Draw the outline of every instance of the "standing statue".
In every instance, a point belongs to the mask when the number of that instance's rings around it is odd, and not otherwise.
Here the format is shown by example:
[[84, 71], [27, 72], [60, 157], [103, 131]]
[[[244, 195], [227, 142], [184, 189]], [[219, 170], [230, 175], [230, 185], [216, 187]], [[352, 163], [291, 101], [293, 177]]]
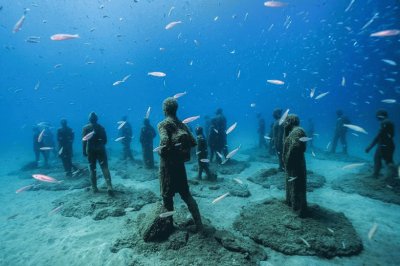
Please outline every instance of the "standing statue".
[[283, 158], [286, 174], [286, 203], [301, 217], [305, 217], [307, 209], [306, 188], [307, 179], [306, 176], [306, 163], [304, 154], [306, 150], [306, 143], [300, 139], [306, 136], [305, 131], [299, 126], [300, 122], [298, 116], [290, 113], [287, 117], [284, 123], [284, 135], [283, 154]]
[[192, 148], [196, 146], [196, 142], [188, 127], [177, 118], [178, 101], [171, 97], [164, 100], [163, 105], [163, 110], [166, 118], [158, 124], [158, 128], [160, 139], [159, 151], [160, 157], [160, 166], [159, 171], [161, 195], [163, 200], [163, 204], [166, 210], [170, 211], [174, 211], [173, 197], [178, 192], [182, 199], [187, 205], [189, 210], [192, 215], [197, 230], [202, 232], [203, 226], [199, 210], [197, 203], [190, 193], [185, 166], [184, 163], [190, 160], [190, 153]]

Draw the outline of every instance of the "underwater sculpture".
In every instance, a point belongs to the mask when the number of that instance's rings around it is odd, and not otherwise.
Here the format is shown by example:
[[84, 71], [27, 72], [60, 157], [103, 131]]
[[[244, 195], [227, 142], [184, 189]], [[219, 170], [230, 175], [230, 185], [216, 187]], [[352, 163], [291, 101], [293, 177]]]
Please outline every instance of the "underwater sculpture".
[[366, 154], [377, 144], [377, 148], [374, 155], [374, 168], [373, 177], [377, 178], [379, 177], [379, 173], [382, 167], [382, 160], [384, 160], [389, 168], [389, 172], [388, 177], [391, 178], [396, 176], [396, 168], [393, 161], [393, 156], [395, 148], [395, 145], [393, 140], [394, 136], [394, 124], [388, 119], [388, 115], [387, 111], [383, 110], [378, 110], [376, 114], [376, 118], [381, 122], [381, 126], [379, 132], [373, 140], [371, 144], [365, 149]]
[[217, 177], [216, 174], [212, 173], [211, 172], [209, 168], [209, 160], [206, 158], [208, 157], [207, 142], [203, 133], [203, 128], [199, 126], [199, 127], [196, 128], [197, 142], [197, 152], [196, 152], [198, 160], [198, 174], [197, 179], [201, 180], [202, 178], [202, 173], [204, 170], [207, 176], [207, 179], [215, 181]]
[[108, 166], [108, 162], [107, 153], [105, 147], [107, 143], [107, 136], [104, 127], [97, 123], [99, 117], [93, 111], [89, 115], [89, 123], [83, 129], [82, 134], [83, 138], [82, 139], [83, 155], [88, 158], [89, 165], [90, 169], [90, 176], [93, 193], [98, 193], [97, 183], [96, 168], [96, 162], [99, 162], [102, 171], [107, 185], [107, 190], [109, 195], [112, 196], [114, 195], [111, 182], [111, 175]]
[[306, 143], [300, 140], [300, 138], [306, 137], [305, 131], [299, 126], [300, 122], [298, 116], [291, 113], [286, 119], [284, 125], [283, 159], [286, 172], [286, 204], [292, 208], [300, 217], [304, 217], [307, 210], [306, 187], [306, 164], [304, 154], [306, 147]]
[[62, 161], [65, 172], [67, 177], [71, 177], [72, 175], [72, 170], [76, 171], [78, 169], [72, 164], [73, 148], [74, 133], [73, 130], [67, 125], [67, 121], [66, 119], [62, 119], [60, 123], [61, 123], [61, 127], [57, 131], [57, 138], [59, 146], [59, 150], [58, 154]]
[[123, 139], [121, 139], [121, 143], [123, 147], [122, 156], [122, 160], [128, 160], [133, 161], [134, 159], [132, 153], [131, 147], [132, 137], [132, 128], [130, 124], [127, 120], [127, 116], [123, 116], [121, 120], [123, 122], [122, 123], [119, 127], [119, 137]]
[[146, 168], [151, 170], [154, 166], [153, 144], [153, 140], [156, 136], [156, 133], [154, 129], [150, 124], [150, 120], [146, 117], [143, 122], [143, 126], [141, 129], [140, 137], [140, 141], [142, 148], [143, 161]]
[[196, 146], [196, 142], [189, 130], [188, 127], [179, 120], [176, 115], [178, 107], [178, 102], [173, 98], [171, 97], [164, 100], [163, 105], [163, 110], [166, 118], [158, 124], [158, 129], [160, 137], [160, 147], [163, 147], [159, 150], [160, 158], [160, 166], [159, 171], [161, 195], [163, 200], [163, 204], [166, 210], [170, 212], [174, 210], [173, 201], [173, 197], [178, 192], [182, 199], [187, 205], [189, 210], [192, 215], [197, 230], [202, 232], [203, 226], [199, 210], [196, 202], [190, 193], [188, 184], [186, 171], [184, 163], [190, 160], [190, 149]]

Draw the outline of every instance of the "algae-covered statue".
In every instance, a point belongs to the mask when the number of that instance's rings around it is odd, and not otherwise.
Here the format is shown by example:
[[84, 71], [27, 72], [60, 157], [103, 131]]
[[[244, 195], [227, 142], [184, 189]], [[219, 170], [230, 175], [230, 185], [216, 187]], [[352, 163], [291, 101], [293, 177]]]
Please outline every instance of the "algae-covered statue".
[[304, 154], [306, 150], [306, 144], [303, 138], [306, 137], [305, 131], [299, 126], [300, 122], [298, 116], [291, 113], [286, 119], [284, 125], [283, 159], [286, 172], [286, 203], [301, 217], [305, 217], [307, 209], [306, 188], [306, 163]]
[[174, 211], [173, 198], [176, 193], [179, 193], [183, 201], [187, 204], [188, 208], [192, 215], [197, 230], [202, 231], [203, 227], [199, 210], [196, 202], [190, 193], [188, 184], [186, 171], [184, 163], [190, 160], [190, 150], [196, 145], [196, 141], [190, 132], [187, 126], [180, 121], [176, 115], [178, 107], [178, 103], [175, 98], [169, 97], [163, 101], [163, 110], [166, 118], [158, 124], [158, 129], [160, 137], [160, 148], [159, 152], [160, 156], [160, 166], [159, 170], [161, 195], [163, 200], [164, 207], [169, 211]]
[[380, 171], [382, 167], [382, 160], [384, 160], [389, 168], [389, 172], [388, 177], [390, 178], [396, 176], [395, 170], [396, 171], [393, 160], [393, 154], [395, 149], [395, 145], [393, 140], [394, 136], [394, 124], [388, 119], [388, 115], [387, 111], [383, 110], [378, 110], [376, 114], [376, 118], [381, 122], [381, 126], [378, 133], [371, 143], [365, 150], [368, 153], [376, 144], [377, 146], [374, 157], [374, 168], [373, 177], [378, 178]]

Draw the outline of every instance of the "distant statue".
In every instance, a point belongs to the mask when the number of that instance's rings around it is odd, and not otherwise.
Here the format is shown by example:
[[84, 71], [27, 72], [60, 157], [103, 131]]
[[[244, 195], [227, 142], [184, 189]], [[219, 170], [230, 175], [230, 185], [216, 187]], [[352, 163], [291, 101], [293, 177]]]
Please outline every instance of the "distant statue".
[[393, 161], [393, 156], [395, 148], [395, 145], [393, 140], [394, 136], [394, 123], [389, 120], [387, 111], [383, 110], [378, 110], [376, 114], [376, 118], [380, 121], [380, 129], [378, 133], [369, 146], [364, 150], [368, 153], [376, 144], [377, 146], [374, 157], [374, 168], [373, 177], [378, 178], [380, 171], [382, 167], [382, 160], [384, 160], [389, 168], [389, 177], [393, 177], [396, 176], [396, 168]]
[[330, 152], [335, 154], [338, 141], [340, 140], [341, 143], [343, 148], [343, 153], [347, 155], [347, 141], [346, 137], [347, 133], [347, 128], [343, 126], [345, 125], [343, 124], [350, 124], [350, 120], [345, 116], [343, 115], [343, 111], [341, 110], [337, 110], [336, 115], [337, 113], [337, 118], [335, 130], [331, 148]]
[[203, 231], [203, 226], [199, 210], [196, 202], [190, 192], [188, 184], [186, 171], [184, 163], [190, 160], [190, 149], [196, 146], [196, 142], [186, 125], [181, 122], [177, 117], [178, 102], [173, 98], [171, 97], [164, 100], [163, 105], [163, 110], [166, 117], [163, 121], [158, 124], [158, 130], [160, 138], [159, 152], [160, 156], [160, 185], [163, 202], [164, 207], [169, 211], [174, 211], [173, 198], [176, 193], [179, 193], [183, 201], [187, 204], [188, 208], [192, 215], [195, 224], [198, 231]]
[[275, 120], [273, 127], [273, 132], [272, 139], [278, 159], [279, 163], [279, 170], [282, 171], [284, 170], [283, 163], [282, 150], [283, 152], [283, 125], [280, 125], [279, 122], [282, 115], [282, 109], [275, 109], [273, 112], [273, 117]]
[[265, 125], [265, 121], [263, 117], [262, 117], [260, 113], [257, 114], [258, 123], [258, 127], [257, 131], [258, 135], [258, 144], [259, 148], [266, 148], [267, 146], [265, 136], [266, 130]]
[[226, 129], [227, 131], [227, 122], [226, 118], [223, 113], [223, 111], [220, 107], [216, 112], [215, 121], [218, 139], [217, 142], [217, 151], [225, 156], [225, 158], [228, 153], [227, 138]]
[[196, 128], [197, 142], [197, 152], [196, 152], [198, 160], [198, 174], [197, 179], [201, 180], [202, 178], [202, 173], [203, 171], [207, 174], [207, 179], [215, 181], [216, 179], [216, 175], [212, 173], [209, 169], [209, 162], [208, 157], [207, 142], [204, 136], [202, 126], [201, 128], [200, 126]]
[[72, 165], [73, 147], [74, 133], [72, 129], [67, 125], [67, 120], [62, 118], [61, 123], [61, 128], [59, 128], [57, 132], [58, 148], [58, 154], [62, 161], [64, 169], [65, 172], [67, 177], [71, 177], [72, 175], [73, 163]]
[[307, 135], [311, 138], [308, 142], [308, 146], [311, 148], [313, 148], [313, 141], [315, 130], [315, 128], [314, 123], [312, 118], [309, 118], [308, 121]]
[[146, 117], [143, 122], [143, 127], [141, 128], [140, 137], [140, 141], [142, 148], [143, 161], [146, 168], [150, 169], [154, 168], [154, 164], [153, 145], [153, 141], [156, 136], [156, 134], [155, 130], [150, 124], [150, 120]]
[[218, 139], [219, 137], [217, 127], [216, 119], [214, 118], [213, 118], [210, 123], [210, 127], [208, 135], [208, 143], [210, 150], [210, 162], [213, 162], [215, 155], [217, 163], [221, 163], [222, 161], [220, 157], [216, 154], [218, 150], [218, 146], [219, 144]]
[[127, 120], [127, 116], [123, 116], [121, 120], [123, 124], [120, 125], [119, 133], [119, 137], [121, 137], [121, 143], [123, 147], [122, 158], [122, 160], [129, 160], [133, 161], [134, 159], [132, 153], [131, 147], [132, 137], [132, 128], [130, 124]]
[[270, 126], [270, 130], [268, 136], [268, 149], [269, 155], [276, 155], [275, 147], [273, 139], [273, 131], [274, 123], [271, 123]]
[[89, 116], [89, 123], [83, 129], [82, 134], [83, 140], [82, 138], [83, 155], [88, 158], [89, 165], [90, 171], [90, 176], [93, 194], [98, 192], [97, 184], [96, 167], [96, 163], [98, 162], [101, 168], [107, 187], [108, 194], [112, 196], [114, 195], [111, 180], [111, 175], [108, 166], [108, 161], [107, 154], [105, 146], [107, 143], [107, 137], [105, 129], [97, 122], [98, 118], [97, 113], [91, 112]]
[[306, 163], [304, 154], [306, 150], [306, 143], [299, 138], [306, 137], [305, 131], [299, 126], [300, 122], [298, 116], [290, 113], [287, 117], [284, 123], [284, 141], [283, 156], [286, 175], [286, 202], [300, 217], [304, 217], [306, 215], [307, 207], [306, 188], [307, 184], [306, 171]]

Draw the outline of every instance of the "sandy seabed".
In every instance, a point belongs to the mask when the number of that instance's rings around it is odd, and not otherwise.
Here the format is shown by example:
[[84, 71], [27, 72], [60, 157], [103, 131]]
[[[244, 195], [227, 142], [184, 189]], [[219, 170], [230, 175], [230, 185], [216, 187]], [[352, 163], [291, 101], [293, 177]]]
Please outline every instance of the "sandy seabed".
[[[145, 205], [139, 211], [130, 211], [119, 217], [110, 217], [100, 220], [95, 220], [90, 216], [79, 218], [62, 216], [60, 212], [50, 213], [55, 207], [54, 203], [61, 198], [67, 198], [69, 194], [86, 191], [85, 189], [52, 191], [46, 190], [37, 190], [14, 193], [17, 189], [36, 182], [28, 178], [31, 172], [7, 174], [18, 169], [31, 158], [31, 154], [10, 153], [0, 155], [2, 163], [0, 167], [0, 200], [2, 204], [0, 211], [0, 265], [131, 265], [134, 260], [146, 265], [172, 265], [170, 261], [163, 261], [161, 255], [147, 256], [138, 253], [133, 249], [125, 248], [116, 253], [110, 251], [114, 242], [118, 239], [124, 237], [127, 220], [136, 220], [139, 214], [148, 211], [152, 204]], [[307, 154], [307, 168], [325, 177], [326, 181], [323, 187], [308, 193], [308, 201], [336, 212], [343, 212], [353, 225], [363, 244], [364, 249], [359, 255], [348, 257], [337, 257], [326, 259], [314, 256], [305, 256], [285, 255], [269, 248], [263, 247], [268, 257], [267, 261], [261, 261], [258, 265], [400, 265], [400, 232], [398, 225], [400, 218], [400, 205], [388, 203], [355, 194], [351, 194], [332, 189], [332, 181], [357, 170], [343, 170], [342, 167], [350, 163], [330, 160], [318, 160], [318, 153], [315, 158]], [[274, 168], [275, 164], [256, 161], [251, 161], [248, 167], [238, 175], [218, 175], [225, 180], [237, 178], [244, 182], [251, 194], [249, 197], [227, 197], [216, 204], [211, 203], [218, 193], [222, 195], [225, 191], [219, 190], [204, 189], [194, 194], [199, 206], [202, 216], [210, 220], [214, 227], [221, 230], [235, 231], [233, 224], [242, 209], [250, 204], [274, 198], [283, 199], [285, 192], [274, 187], [267, 188], [249, 181], [246, 179], [262, 169]], [[112, 159], [110, 163], [114, 185], [120, 184], [128, 188], [147, 189], [159, 196], [159, 184], [157, 179], [145, 181], [126, 177], [122, 178], [115, 169], [116, 159]], [[368, 239], [368, 233], [375, 223], [379, 226], [372, 239]], [[193, 164], [187, 164], [189, 180], [194, 178]], [[235, 159], [245, 161], [249, 157], [239, 153]], [[175, 199], [175, 206], [183, 205], [178, 195]], [[221, 265], [208, 261], [204, 261], [204, 265]], [[193, 257], [197, 252], [193, 250]]]

